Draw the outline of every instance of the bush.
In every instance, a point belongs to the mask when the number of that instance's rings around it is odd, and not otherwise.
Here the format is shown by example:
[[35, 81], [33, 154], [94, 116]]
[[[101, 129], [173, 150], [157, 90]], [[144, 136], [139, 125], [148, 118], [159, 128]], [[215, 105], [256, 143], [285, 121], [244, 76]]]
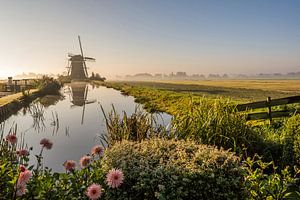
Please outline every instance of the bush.
[[35, 85], [39, 90], [42, 95], [49, 95], [51, 94], [55, 95], [59, 94], [59, 91], [62, 86], [58, 81], [53, 78], [45, 76], [43, 76], [43, 78], [35, 82]]
[[294, 165], [300, 158], [300, 116], [299, 114], [291, 117], [286, 120], [284, 124], [282, 136], [282, 142], [284, 146], [283, 149], [283, 161], [285, 161], [285, 164]]
[[[259, 156], [256, 155], [252, 158], [248, 157], [244, 162], [245, 172], [245, 179], [244, 186], [247, 193], [247, 199], [268, 199], [272, 200], [293, 199], [300, 199], [300, 194], [299, 179], [293, 177], [299, 176], [299, 170], [296, 168], [292, 170], [288, 166], [282, 170], [278, 170], [276, 166], [275, 168], [274, 162], [268, 162], [270, 163], [263, 162]], [[295, 174], [295, 176], [292, 175]]]
[[198, 145], [194, 142], [190, 141], [163, 140], [161, 139], [152, 139], [137, 143], [125, 141], [116, 144], [107, 150], [103, 159], [103, 171], [105, 172], [112, 168], [119, 168], [123, 170], [126, 180], [119, 190], [112, 191], [108, 194], [109, 199], [242, 199], [244, 194], [241, 187], [243, 180], [242, 171], [239, 165], [239, 158], [232, 153], [222, 150], [217, 150], [214, 146]]

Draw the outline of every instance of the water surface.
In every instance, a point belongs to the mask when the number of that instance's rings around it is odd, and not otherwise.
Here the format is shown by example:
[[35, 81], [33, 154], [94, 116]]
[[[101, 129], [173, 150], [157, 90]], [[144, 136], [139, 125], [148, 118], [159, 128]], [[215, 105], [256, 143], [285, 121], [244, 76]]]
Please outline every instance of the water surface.
[[[106, 127], [103, 114], [100, 108], [101, 103], [106, 113], [110, 112], [112, 103], [119, 114], [124, 111], [128, 114], [132, 114], [138, 104], [134, 102], [134, 98], [130, 96], [123, 96], [119, 91], [101, 86], [97, 87], [84, 83], [73, 83], [62, 88], [63, 99], [58, 100], [54, 98], [53, 101], [59, 101], [52, 105], [42, 102], [43, 106], [39, 103], [33, 103], [30, 108], [40, 112], [33, 113], [43, 113], [42, 117], [33, 117], [31, 113], [23, 109], [19, 111], [17, 115], [12, 116], [5, 121], [4, 133], [7, 134], [12, 125], [17, 123], [17, 136], [24, 134], [25, 141], [29, 147], [33, 147], [31, 154], [31, 160], [35, 161], [34, 155], [39, 153], [40, 149], [39, 141], [43, 138], [48, 138], [53, 141], [53, 149], [44, 151], [44, 165], [53, 169], [53, 171], [64, 171], [63, 165], [64, 161], [71, 159], [77, 161], [84, 155], [90, 152], [90, 149], [96, 144], [100, 144], [99, 135], [106, 134]], [[167, 125], [171, 119], [170, 115], [163, 113], [158, 117], [159, 123]]]

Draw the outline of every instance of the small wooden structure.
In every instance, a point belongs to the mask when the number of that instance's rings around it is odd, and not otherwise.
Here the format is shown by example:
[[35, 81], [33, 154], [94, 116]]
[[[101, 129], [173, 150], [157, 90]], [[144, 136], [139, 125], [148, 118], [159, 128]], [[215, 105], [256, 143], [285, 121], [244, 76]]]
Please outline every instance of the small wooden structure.
[[32, 83], [34, 79], [12, 79], [12, 77], [8, 77], [8, 81], [6, 85], [5, 86], [5, 92], [9, 92], [13, 93], [22, 92], [20, 91], [31, 89], [33, 87]]
[[277, 99], [272, 100], [269, 96], [266, 101], [261, 101], [244, 104], [241, 104], [237, 105], [237, 110], [240, 111], [245, 111], [253, 109], [263, 108], [267, 108], [269, 110], [266, 112], [251, 113], [247, 114], [247, 120], [252, 120], [269, 119], [271, 123], [273, 119], [274, 118], [287, 117], [300, 112], [297, 110], [278, 110], [276, 111], [272, 110], [272, 107], [277, 106], [291, 104], [296, 103], [300, 103], [300, 96], [290, 96], [292, 97], [288, 97]]

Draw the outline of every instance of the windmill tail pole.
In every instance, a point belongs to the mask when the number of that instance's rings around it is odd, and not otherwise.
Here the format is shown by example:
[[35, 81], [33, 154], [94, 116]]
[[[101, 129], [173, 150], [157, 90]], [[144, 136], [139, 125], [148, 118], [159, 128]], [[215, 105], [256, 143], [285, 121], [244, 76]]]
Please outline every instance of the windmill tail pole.
[[82, 58], [84, 57], [82, 47], [80, 36], [78, 34], [78, 38], [81, 52]]

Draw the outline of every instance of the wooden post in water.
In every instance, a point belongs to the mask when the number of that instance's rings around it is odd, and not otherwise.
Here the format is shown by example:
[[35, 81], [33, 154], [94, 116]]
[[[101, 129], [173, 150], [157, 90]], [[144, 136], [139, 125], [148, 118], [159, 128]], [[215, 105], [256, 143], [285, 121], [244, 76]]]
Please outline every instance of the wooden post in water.
[[26, 90], [28, 85], [27, 82], [29, 80], [25, 79], [24, 79], [25, 83], [25, 88]]
[[268, 112], [270, 123], [271, 125], [272, 121], [272, 115], [271, 102], [271, 97], [267, 97]]
[[14, 91], [12, 92], [16, 93], [17, 91], [17, 80], [14, 80]]

